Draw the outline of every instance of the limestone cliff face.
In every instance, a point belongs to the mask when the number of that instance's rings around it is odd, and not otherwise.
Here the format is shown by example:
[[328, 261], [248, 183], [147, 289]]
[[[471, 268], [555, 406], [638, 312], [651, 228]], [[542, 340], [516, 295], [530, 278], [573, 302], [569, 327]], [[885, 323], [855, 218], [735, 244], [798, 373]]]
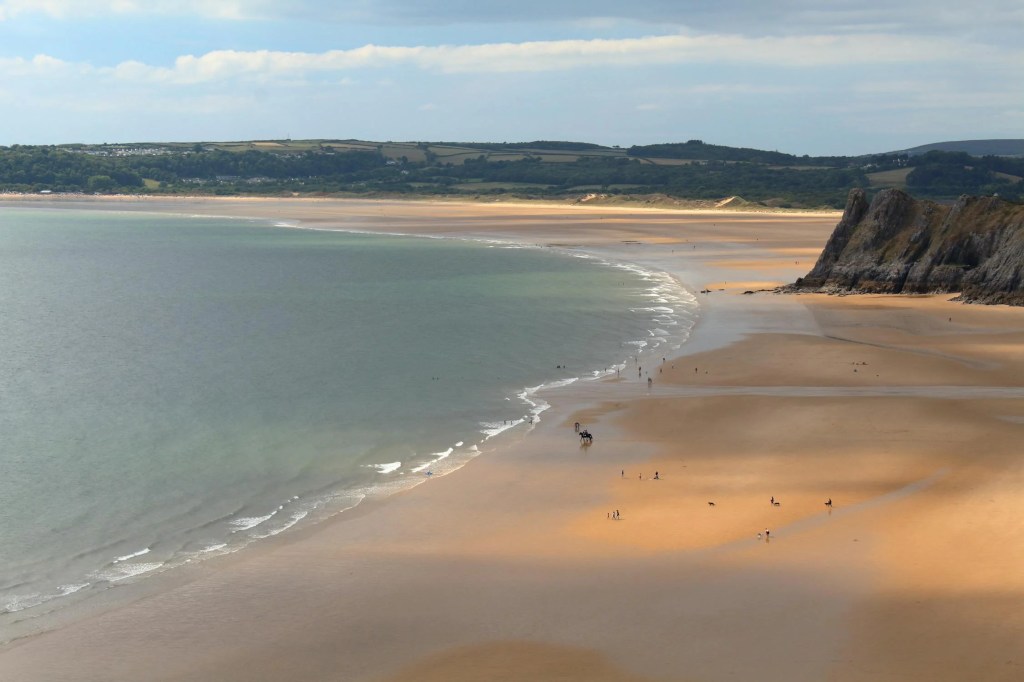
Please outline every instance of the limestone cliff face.
[[850, 192], [844, 214], [812, 270], [794, 284], [792, 288], [873, 293], [960, 293], [963, 301], [1024, 305], [1024, 206], [1009, 203], [994, 197], [961, 197], [952, 207], [914, 199], [900, 190], [883, 190], [868, 204], [864, 191], [857, 189]]

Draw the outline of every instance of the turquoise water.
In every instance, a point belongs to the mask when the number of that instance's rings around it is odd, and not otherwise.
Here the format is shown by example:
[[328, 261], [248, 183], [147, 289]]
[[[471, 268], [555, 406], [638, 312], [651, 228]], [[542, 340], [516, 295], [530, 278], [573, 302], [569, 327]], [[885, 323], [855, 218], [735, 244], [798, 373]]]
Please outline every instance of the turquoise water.
[[130, 213], [0, 208], [0, 547], [0, 627], [14, 626], [111, 588], [205, 557], [235, 551], [257, 540], [340, 513], [365, 499], [424, 482], [467, 461], [489, 437], [544, 417], [543, 386], [601, 375], [644, 346], [681, 342], [691, 324], [694, 300], [665, 276], [567, 253], [493, 243], [289, 229], [261, 221]]

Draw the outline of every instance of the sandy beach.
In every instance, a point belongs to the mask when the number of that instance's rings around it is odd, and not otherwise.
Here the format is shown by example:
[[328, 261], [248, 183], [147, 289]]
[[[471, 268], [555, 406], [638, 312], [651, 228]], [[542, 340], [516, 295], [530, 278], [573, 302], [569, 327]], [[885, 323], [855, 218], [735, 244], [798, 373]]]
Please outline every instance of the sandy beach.
[[[496, 239], [577, 249], [668, 271], [699, 296], [702, 316], [690, 339], [674, 356], [642, 357], [619, 378], [577, 383], [544, 396], [553, 406], [531, 432], [511, 435], [454, 473], [306, 529], [124, 589], [103, 607], [66, 615], [56, 627], [0, 648], [0, 679], [26, 681], [343, 681], [540, 680], [620, 682], [1024, 680], [1024, 415], [1024, 309], [960, 305], [942, 297], [782, 295], [767, 291], [809, 271], [840, 215], [680, 211], [545, 205], [295, 199], [181, 199], [33, 202], [40, 205], [265, 217], [304, 227]], [[572, 426], [578, 421], [595, 434], [594, 444], [582, 448]], [[0, 207], [27, 203], [0, 197]]]

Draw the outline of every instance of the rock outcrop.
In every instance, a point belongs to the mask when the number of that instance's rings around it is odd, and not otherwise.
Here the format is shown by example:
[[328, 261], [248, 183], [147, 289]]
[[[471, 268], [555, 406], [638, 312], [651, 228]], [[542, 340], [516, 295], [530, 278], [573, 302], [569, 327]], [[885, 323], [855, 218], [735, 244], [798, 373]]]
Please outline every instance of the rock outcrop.
[[962, 197], [951, 206], [915, 199], [900, 190], [891, 189], [880, 191], [868, 205], [864, 190], [857, 189], [850, 191], [844, 214], [812, 270], [788, 289], [873, 293], [959, 293], [961, 301], [1024, 305], [1024, 205], [1011, 204], [996, 197]]

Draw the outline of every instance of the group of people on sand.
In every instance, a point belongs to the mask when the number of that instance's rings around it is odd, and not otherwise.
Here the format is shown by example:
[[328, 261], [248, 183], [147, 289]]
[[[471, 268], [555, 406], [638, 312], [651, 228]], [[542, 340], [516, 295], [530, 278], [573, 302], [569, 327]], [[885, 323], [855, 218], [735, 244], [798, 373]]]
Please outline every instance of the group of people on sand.
[[[757, 534], [758, 540], [763, 539], [767, 542], [770, 538], [771, 530], [767, 528], [764, 531]], [[770, 503], [773, 507], [777, 507], [781, 506], [781, 501], [776, 500], [773, 495], [770, 499]], [[828, 508], [830, 514], [833, 504], [832, 499], [828, 498], [823, 504]]]
[[[588, 443], [592, 442], [592, 436], [586, 429], [582, 428], [580, 422], [574, 422], [574, 431], [580, 436], [582, 443]], [[759, 540], [763, 538], [766, 542], [770, 540], [771, 530], [767, 528], [762, 532], [758, 532], [757, 536]], [[607, 518], [611, 520], [617, 520], [621, 519], [619, 510], [615, 510], [607, 513]], [[770, 496], [770, 505], [774, 507], [781, 507], [781, 502]], [[831, 511], [833, 504], [830, 497], [823, 504]], [[654, 471], [653, 480], [660, 480], [660, 471]], [[625, 478], [625, 471], [623, 468], [620, 472], [620, 477]], [[715, 502], [708, 502], [709, 507], [715, 507]], [[643, 479], [643, 475], [641, 472], [638, 476], [639, 481]]]
[[[660, 471], [655, 471], [653, 476], [653, 480], [660, 480]], [[623, 468], [620, 472], [620, 476], [625, 479], [625, 473]], [[642, 472], [638, 474], [638, 480], [642, 480], [643, 476]]]

